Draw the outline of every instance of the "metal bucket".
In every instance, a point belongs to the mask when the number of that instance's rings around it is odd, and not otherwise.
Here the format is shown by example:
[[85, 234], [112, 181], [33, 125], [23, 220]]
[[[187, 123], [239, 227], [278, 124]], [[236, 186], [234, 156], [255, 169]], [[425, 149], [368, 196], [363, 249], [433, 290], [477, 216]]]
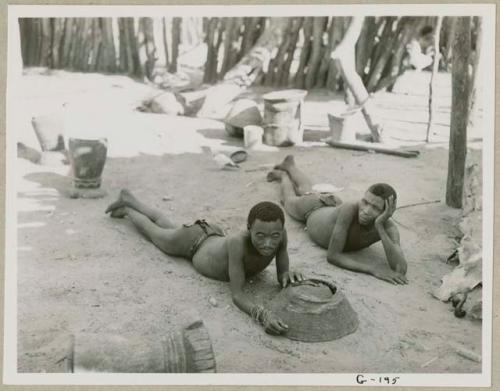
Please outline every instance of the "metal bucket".
[[308, 92], [304, 90], [294, 89], [273, 92], [263, 95], [264, 103], [264, 143], [268, 145], [277, 146], [288, 146], [303, 142], [303, 126], [302, 119], [303, 101]]
[[101, 183], [101, 176], [106, 161], [107, 151], [107, 138], [95, 139], [82, 139], [70, 138], [68, 145], [68, 156], [72, 169], [74, 187], [82, 189], [96, 189], [100, 187]]
[[264, 131], [261, 126], [252, 125], [248, 125], [244, 127], [244, 144], [245, 148], [249, 148], [250, 149], [258, 147], [262, 144], [263, 135]]
[[71, 336], [67, 352], [64, 358], [66, 372], [73, 373], [98, 372], [105, 373], [210, 373], [216, 372], [216, 363], [209, 335], [202, 322], [198, 321], [179, 331], [174, 332], [163, 338], [151, 337], [126, 338], [118, 335], [84, 334]]
[[334, 113], [332, 112], [328, 113], [328, 118], [331, 135], [331, 140], [338, 142], [352, 142], [356, 140], [356, 133], [353, 125], [354, 123], [354, 114], [358, 111], [352, 110], [339, 113]]

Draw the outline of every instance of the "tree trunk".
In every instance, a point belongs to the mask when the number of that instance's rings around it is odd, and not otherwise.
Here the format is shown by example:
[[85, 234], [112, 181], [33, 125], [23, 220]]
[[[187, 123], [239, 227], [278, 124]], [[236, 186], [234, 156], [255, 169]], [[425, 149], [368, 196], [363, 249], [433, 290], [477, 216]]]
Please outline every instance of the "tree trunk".
[[52, 58], [51, 49], [51, 33], [50, 18], [41, 18], [42, 28], [42, 32], [41, 53], [41, 57], [40, 55], [41, 60], [40, 64], [41, 66], [50, 67], [51, 65], [51, 56]]
[[58, 63], [58, 41], [60, 37], [60, 33], [58, 30], [57, 25], [58, 19], [54, 18], [49, 18], [50, 30], [50, 55], [49, 64], [50, 68], [56, 68]]
[[359, 75], [363, 78], [365, 73], [365, 69], [368, 61], [371, 55], [371, 50], [375, 41], [377, 29], [378, 25], [377, 25], [375, 17], [366, 17], [360, 37], [356, 45], [356, 70]]
[[170, 65], [169, 54], [168, 44], [167, 33], [167, 24], [166, 19], [164, 16], [162, 19], [162, 31], [163, 43], [165, 55], [165, 67], [168, 69]]
[[182, 18], [178, 17], [174, 17], [172, 25], [172, 57], [171, 62], [169, 65], [168, 71], [172, 73], [176, 73], [178, 65], [178, 59], [180, 40], [181, 36]]
[[334, 30], [335, 17], [331, 17], [330, 21], [326, 28], [327, 32], [327, 44], [323, 53], [320, 65], [318, 70], [318, 74], [317, 78], [316, 87], [322, 87], [326, 86], [326, 81], [330, 60], [331, 62], [330, 55], [334, 47], [334, 44], [332, 38]]
[[249, 17], [244, 19], [244, 31], [241, 50], [240, 52], [241, 54], [240, 58], [244, 56], [252, 47], [255, 41], [255, 33], [257, 29], [257, 25], [259, 24], [260, 18], [258, 17]]
[[267, 73], [264, 78], [264, 84], [268, 86], [273, 86], [281, 74], [283, 62], [287, 51], [290, 44], [291, 36], [291, 31], [293, 23], [293, 18], [288, 18], [286, 27], [285, 28], [284, 37], [274, 58], [270, 60]]
[[326, 21], [324, 17], [315, 17], [313, 21], [312, 49], [310, 59], [307, 68], [305, 79], [305, 88], [310, 89], [314, 87], [316, 80], [321, 60], [322, 38], [323, 33]]
[[197, 116], [206, 116], [213, 115], [219, 109], [232, 100], [252, 84], [260, 73], [262, 69], [268, 66], [272, 52], [280, 44], [283, 34], [284, 28], [286, 25], [286, 18], [270, 18], [269, 23], [251, 50], [229, 71], [226, 74], [221, 82], [207, 90], [206, 98]]
[[92, 43], [89, 37], [92, 33], [92, 18], [84, 18], [83, 22], [82, 43], [82, 48], [78, 60], [77, 65], [79, 70], [85, 71], [88, 69], [89, 61], [89, 56], [91, 51], [91, 47]]
[[32, 32], [34, 29], [34, 19], [28, 18], [19, 18], [19, 22], [21, 45], [21, 51], [23, 63], [24, 66], [30, 66], [33, 60], [32, 57], [32, 48], [34, 45], [33, 39], [34, 35]]
[[102, 49], [101, 62], [100, 69], [106, 72], [115, 72], [116, 68], [116, 53], [113, 35], [112, 18], [99, 18], [99, 23], [101, 28], [102, 34]]
[[127, 34], [129, 49], [130, 54], [129, 55], [131, 59], [130, 70], [130, 74], [135, 77], [143, 78], [144, 74], [142, 67], [141, 68], [139, 53], [137, 39], [135, 28], [134, 18], [126, 18]]
[[295, 86], [298, 88], [304, 88], [305, 82], [305, 71], [307, 63], [309, 59], [311, 50], [312, 42], [313, 23], [314, 17], [306, 17], [303, 27], [303, 33], [304, 37], [303, 46], [301, 50], [300, 58], [298, 68], [295, 77]]
[[[386, 39], [380, 41], [379, 45], [381, 49], [378, 52], [377, 58], [373, 64], [370, 68], [370, 75], [367, 83], [366, 88], [369, 92], [373, 92], [378, 83], [383, 76], [383, 72], [389, 60], [392, 53], [394, 44], [397, 40], [398, 36], [398, 31], [394, 32], [393, 27], [395, 20], [391, 19], [388, 23], [386, 31], [388, 32], [382, 36]], [[404, 23], [402, 19], [399, 24]]]
[[219, 23], [219, 18], [210, 18], [208, 22], [206, 37], [207, 52], [207, 56], [205, 64], [204, 75], [203, 81], [206, 83], [211, 83], [215, 82], [217, 71], [217, 60], [218, 54], [216, 50], [215, 37], [217, 31], [217, 27]]
[[[366, 52], [366, 56], [364, 56], [364, 61], [362, 77], [363, 82], [366, 83], [370, 75], [370, 70], [373, 69], [374, 64], [375, 60], [375, 55], [377, 48], [377, 41], [380, 41], [381, 35], [386, 21], [384, 17], [380, 17], [376, 20], [371, 36], [372, 38], [367, 40], [365, 52]], [[361, 63], [359, 66], [361, 67]]]
[[157, 53], [155, 42], [154, 39], [153, 23], [152, 18], [147, 17], [143, 17], [139, 19], [139, 29], [141, 38], [139, 44], [141, 49], [140, 50], [141, 65], [144, 69], [146, 77], [151, 80], [153, 79], [153, 73], [156, 61]]
[[290, 70], [291, 65], [293, 61], [299, 35], [300, 30], [302, 26], [304, 18], [300, 17], [298, 18], [294, 18], [292, 27], [290, 33], [290, 39], [288, 47], [286, 53], [286, 60], [282, 65], [278, 65], [281, 72], [277, 72], [277, 77], [279, 76], [278, 86], [288, 86], [289, 82]]
[[82, 18], [74, 18], [74, 34], [75, 38], [70, 48], [69, 57], [68, 63], [71, 69], [76, 69], [76, 65], [82, 42], [81, 37], [83, 25], [83, 21]]
[[355, 57], [355, 45], [362, 28], [364, 17], [353, 17], [349, 27], [342, 41], [332, 53], [332, 58], [337, 61], [342, 73], [344, 82], [351, 91], [358, 105], [362, 106], [362, 112], [372, 135], [372, 141], [376, 142], [380, 142], [380, 134], [382, 130], [382, 125], [376, 121], [373, 115], [372, 110], [369, 104], [369, 95], [360, 77], [356, 72]]
[[449, 21], [447, 28], [446, 47], [444, 54], [444, 58], [445, 64], [450, 64], [450, 63], [452, 59], [452, 50], [456, 27], [457, 19], [456, 17], [451, 17], [450, 16]]
[[471, 48], [471, 38], [470, 34], [471, 30], [471, 17], [458, 17], [455, 32], [455, 38], [453, 42], [452, 61], [452, 99], [450, 133], [448, 170], [448, 174], [446, 192], [446, 202], [448, 206], [456, 208], [462, 208], [462, 200], [466, 154], [467, 138], [467, 131], [469, 108], [470, 87], [468, 70]]
[[440, 57], [440, 50], [439, 52], [440, 44], [440, 34], [443, 16], [438, 16], [437, 24], [434, 33], [434, 55], [432, 71], [429, 86], [429, 116], [427, 129], [426, 134], [426, 142], [429, 142], [430, 131], [431, 131], [434, 114], [433, 102], [434, 84], [435, 77], [438, 72]]
[[225, 75], [228, 70], [234, 65], [234, 60], [236, 56], [236, 52], [234, 48], [234, 43], [237, 38], [235, 33], [239, 33], [239, 26], [237, 18], [231, 17], [225, 19], [224, 39], [223, 60], [221, 70], [221, 76]]
[[97, 71], [97, 67], [99, 59], [101, 55], [101, 46], [102, 36], [98, 18], [93, 18], [92, 23], [92, 40], [93, 44], [90, 61], [89, 69], [92, 71]]
[[331, 44], [332, 49], [328, 55], [328, 68], [327, 79], [326, 84], [328, 89], [335, 91], [337, 88], [337, 84], [340, 73], [339, 64], [331, 58], [331, 53], [340, 43], [342, 39], [344, 34], [343, 21], [344, 17], [334, 17], [332, 34], [330, 37]]
[[64, 18], [64, 23], [63, 32], [60, 43], [59, 48], [59, 54], [60, 52], [58, 67], [62, 68], [66, 67], [67, 59], [69, 53], [69, 49], [71, 42], [72, 22], [72, 18]]

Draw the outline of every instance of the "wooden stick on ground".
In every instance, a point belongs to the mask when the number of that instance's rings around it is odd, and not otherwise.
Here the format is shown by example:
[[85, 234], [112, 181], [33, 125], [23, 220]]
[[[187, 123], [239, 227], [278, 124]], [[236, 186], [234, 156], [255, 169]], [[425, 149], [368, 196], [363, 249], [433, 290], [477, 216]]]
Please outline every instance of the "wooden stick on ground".
[[381, 153], [408, 158], [419, 157], [419, 151], [407, 151], [391, 149], [388, 148], [369, 145], [355, 144], [339, 142], [334, 141], [330, 140], [325, 141], [331, 146], [336, 148], [353, 150], [362, 151], [368, 151], [366, 152], [372, 151], [377, 153]]
[[396, 208], [397, 210], [406, 208], [416, 206], [431, 204], [438, 203], [442, 201], [440, 200], [434, 200], [432, 201], [427, 201], [415, 203], [404, 205], [400, 206]]

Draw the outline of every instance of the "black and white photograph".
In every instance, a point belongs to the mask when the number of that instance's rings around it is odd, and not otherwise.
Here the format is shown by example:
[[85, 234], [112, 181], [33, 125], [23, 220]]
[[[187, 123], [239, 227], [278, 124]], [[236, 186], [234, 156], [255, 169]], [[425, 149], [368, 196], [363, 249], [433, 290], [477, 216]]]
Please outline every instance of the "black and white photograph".
[[9, 5], [6, 95], [6, 202], [4, 384], [350, 385], [397, 386], [486, 386], [491, 385], [493, 252], [493, 158], [494, 154], [495, 4], [404, 5], [292, 5], [106, 6]]

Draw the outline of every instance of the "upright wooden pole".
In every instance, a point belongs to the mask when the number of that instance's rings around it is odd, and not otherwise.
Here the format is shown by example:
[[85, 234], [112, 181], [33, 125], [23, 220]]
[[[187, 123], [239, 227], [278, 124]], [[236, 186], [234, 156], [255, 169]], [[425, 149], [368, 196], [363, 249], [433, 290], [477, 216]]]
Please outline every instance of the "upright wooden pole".
[[483, 36], [482, 17], [474, 17], [476, 34], [475, 47], [473, 65], [473, 72], [471, 84], [469, 118], [469, 123], [472, 128], [480, 126], [479, 120], [480, 116], [478, 110], [481, 105], [481, 94], [478, 92], [483, 88], [484, 74], [485, 76], [484, 65], [485, 57], [482, 48]]
[[456, 23], [456, 27], [452, 51], [452, 99], [450, 132], [449, 151], [448, 172], [446, 192], [446, 205], [456, 208], [462, 208], [462, 197], [464, 182], [464, 176], [466, 155], [467, 131], [469, 108], [470, 84], [468, 70], [471, 51], [471, 17], [458, 17]]
[[440, 59], [441, 56], [440, 51], [440, 34], [443, 16], [438, 16], [437, 24], [434, 33], [434, 53], [433, 66], [429, 86], [429, 117], [427, 129], [426, 134], [426, 142], [429, 142], [430, 132], [432, 126], [434, 110], [433, 105], [434, 82], [435, 76], [438, 72]]

